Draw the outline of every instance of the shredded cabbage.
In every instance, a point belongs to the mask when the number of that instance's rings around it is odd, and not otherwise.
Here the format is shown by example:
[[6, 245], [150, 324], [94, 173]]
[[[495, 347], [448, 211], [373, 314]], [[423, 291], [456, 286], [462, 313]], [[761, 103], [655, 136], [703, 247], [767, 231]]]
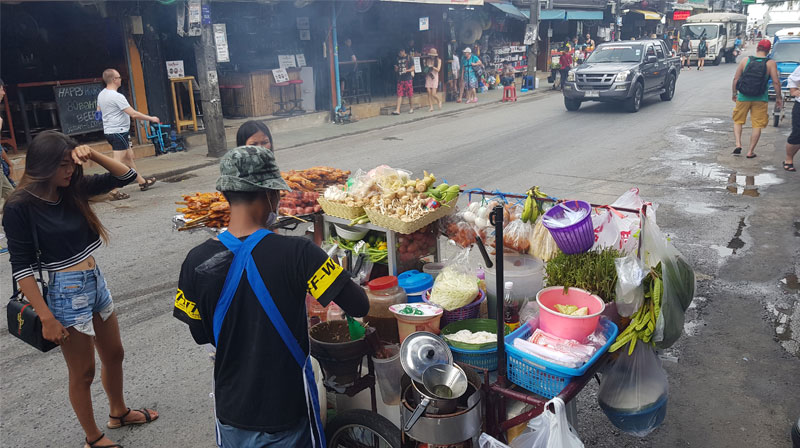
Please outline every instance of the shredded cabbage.
[[478, 289], [477, 278], [451, 266], [446, 266], [439, 274], [436, 278], [430, 297], [430, 302], [435, 304], [448, 311], [456, 310], [473, 302], [478, 295]]
[[497, 338], [495, 334], [485, 331], [474, 332], [464, 329], [444, 337], [447, 339], [456, 342], [479, 344], [496, 342]]

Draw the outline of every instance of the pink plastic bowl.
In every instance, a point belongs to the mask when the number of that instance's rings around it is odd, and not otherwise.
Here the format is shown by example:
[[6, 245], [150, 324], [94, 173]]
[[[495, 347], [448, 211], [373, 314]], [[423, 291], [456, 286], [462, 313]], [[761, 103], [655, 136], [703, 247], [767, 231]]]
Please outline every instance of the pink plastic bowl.
[[[583, 341], [595, 331], [601, 314], [606, 306], [600, 297], [578, 288], [569, 288], [568, 293], [564, 295], [562, 286], [555, 286], [542, 289], [537, 295], [537, 302], [540, 307], [540, 327], [543, 331], [562, 338]], [[589, 316], [569, 316], [558, 312], [554, 306], [558, 304], [565, 305], [574, 305], [578, 307], [589, 307]]]

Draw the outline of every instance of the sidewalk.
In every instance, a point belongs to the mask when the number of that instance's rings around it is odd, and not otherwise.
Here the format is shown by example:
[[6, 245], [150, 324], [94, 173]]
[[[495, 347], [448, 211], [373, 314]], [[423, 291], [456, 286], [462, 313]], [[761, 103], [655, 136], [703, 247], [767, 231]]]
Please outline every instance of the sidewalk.
[[[450, 102], [443, 104], [443, 109], [429, 112], [427, 108], [415, 109], [414, 114], [404, 113], [399, 116], [383, 115], [342, 125], [330, 123], [304, 129], [273, 133], [274, 147], [277, 152], [300, 146], [325, 141], [418, 121], [434, 117], [450, 115], [473, 109], [479, 109], [486, 106], [498, 104], [502, 97], [502, 88], [478, 94], [478, 103], [467, 104]], [[154, 176], [160, 180], [219, 163], [217, 158], [207, 157], [207, 146], [197, 146], [187, 151], [137, 159], [136, 164], [139, 172], [146, 176]], [[517, 102], [527, 102], [552, 92], [545, 80], [541, 80], [539, 90], [523, 93], [517, 91]], [[101, 167], [91, 167], [85, 171], [90, 174], [103, 172]], [[228, 150], [234, 146], [229, 142]]]

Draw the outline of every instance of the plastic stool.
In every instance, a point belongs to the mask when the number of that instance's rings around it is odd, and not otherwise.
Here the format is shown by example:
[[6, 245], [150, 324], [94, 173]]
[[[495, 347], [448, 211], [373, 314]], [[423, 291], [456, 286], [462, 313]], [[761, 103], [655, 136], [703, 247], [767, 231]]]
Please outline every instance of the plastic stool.
[[535, 86], [533, 76], [529, 75], [528, 76], [524, 76], [523, 79], [522, 85], [520, 91], [522, 92], [526, 92], [530, 90], [534, 90]]
[[512, 84], [508, 86], [504, 86], [502, 102], [508, 102], [512, 101], [514, 102], [517, 100], [516, 95], [516, 89], [515, 84]]

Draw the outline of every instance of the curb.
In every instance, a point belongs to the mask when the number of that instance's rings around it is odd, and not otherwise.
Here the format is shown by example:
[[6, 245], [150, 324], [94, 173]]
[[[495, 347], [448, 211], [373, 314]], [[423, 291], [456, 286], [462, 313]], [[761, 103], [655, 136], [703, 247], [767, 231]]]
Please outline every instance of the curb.
[[148, 176], [152, 176], [157, 178], [160, 181], [183, 174], [189, 172], [198, 170], [209, 166], [216, 165], [218, 162], [215, 160], [205, 162], [165, 171], [148, 174]]

